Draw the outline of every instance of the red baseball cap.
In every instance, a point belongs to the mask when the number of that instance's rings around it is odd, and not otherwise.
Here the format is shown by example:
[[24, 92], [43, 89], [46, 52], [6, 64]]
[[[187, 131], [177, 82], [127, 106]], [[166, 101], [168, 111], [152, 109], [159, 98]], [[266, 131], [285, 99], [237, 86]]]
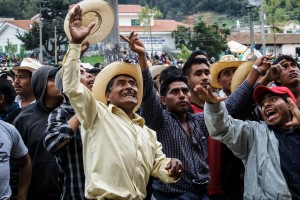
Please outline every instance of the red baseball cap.
[[270, 88], [262, 85], [259, 86], [255, 88], [253, 95], [254, 99], [259, 105], [263, 99], [264, 95], [270, 93], [276, 94], [281, 96], [282, 95], [287, 95], [291, 98], [294, 103], [296, 103], [296, 100], [292, 92], [286, 87], [279, 86], [273, 87]]

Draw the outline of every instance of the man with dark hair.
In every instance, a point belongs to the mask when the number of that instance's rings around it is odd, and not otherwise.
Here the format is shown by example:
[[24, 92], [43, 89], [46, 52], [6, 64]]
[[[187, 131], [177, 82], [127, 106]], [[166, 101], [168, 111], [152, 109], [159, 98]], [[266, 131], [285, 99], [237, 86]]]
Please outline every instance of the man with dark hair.
[[280, 64], [280, 69], [278, 70], [274, 80], [274, 83], [278, 86], [284, 86], [290, 89], [295, 97], [298, 108], [300, 108], [300, 70], [298, 66], [298, 63], [291, 57], [286, 55], [282, 55], [276, 59], [275, 61], [271, 64], [276, 65]]
[[296, 99], [290, 90], [285, 87], [275, 87], [269, 88], [265, 86], [258, 86], [255, 90], [253, 95], [256, 102], [260, 105], [262, 115], [265, 121], [244, 121], [232, 118], [229, 114], [222, 100], [226, 97], [218, 97], [211, 92], [210, 88], [205, 89], [198, 85], [196, 89], [201, 97], [207, 102], [205, 105], [205, 123], [212, 137], [226, 144], [235, 155], [244, 161], [245, 169], [245, 184], [244, 199], [300, 199], [300, 172], [299, 168], [300, 164], [300, 137], [299, 133], [300, 117], [300, 112], [296, 105]]
[[[174, 156], [183, 161], [185, 167], [182, 178], [177, 182], [173, 184], [165, 184], [154, 178], [153, 187], [153, 195], [157, 200], [180, 199], [207, 199], [207, 186], [209, 182], [209, 170], [206, 162], [207, 152], [207, 139], [208, 133], [204, 123], [203, 113], [192, 114], [187, 112], [190, 107], [191, 97], [186, 78], [182, 76], [170, 76], [162, 83], [161, 100], [166, 109], [163, 108], [156, 96], [151, 75], [146, 62], [141, 62], [140, 66], [143, 72], [143, 80], [144, 92], [143, 101], [141, 107], [142, 112], [148, 126], [157, 131], [157, 135], [158, 139], [162, 144], [167, 155]], [[228, 107], [234, 112], [238, 111], [239, 106], [243, 106], [250, 94], [251, 90], [244, 91], [239, 88], [228, 100]], [[142, 43], [138, 38], [136, 33], [132, 32], [129, 37], [124, 39], [132, 49], [139, 49], [139, 59], [146, 59], [144, 53], [145, 49]], [[236, 102], [237, 96], [242, 97]]]
[[202, 58], [207, 59], [208, 62], [208, 56], [206, 52], [202, 50], [194, 50], [196, 51], [192, 52], [189, 58], [189, 59], [198, 58]]
[[3, 120], [9, 123], [12, 123], [15, 118], [19, 113], [21, 110], [18, 103], [16, 102], [15, 101], [16, 93], [12, 84], [8, 80], [0, 78], [0, 120]]
[[62, 102], [63, 98], [55, 86], [55, 76], [59, 68], [50, 66], [42, 66], [35, 70], [32, 76], [32, 84], [34, 95], [36, 99], [36, 102], [23, 109], [13, 123], [20, 133], [26, 146], [27, 146], [32, 162], [32, 177], [28, 193], [28, 199], [35, 200], [45, 199], [46, 200], [58, 200], [61, 194], [61, 185], [58, 181], [59, 172], [59, 168], [56, 162], [55, 156], [50, 154], [45, 148], [43, 143], [44, 133], [47, 127], [47, 122], [49, 114]]
[[[181, 177], [182, 163], [177, 159], [166, 158], [161, 149], [161, 144], [157, 141], [155, 132], [144, 125], [144, 119], [134, 112], [137, 111], [142, 100], [142, 78], [140, 66], [121, 62], [114, 62], [104, 68], [98, 75], [96, 79], [91, 93], [79, 80], [79, 72], [80, 62], [79, 60], [81, 44], [84, 39], [90, 34], [96, 23], [92, 23], [87, 27], [82, 26], [82, 11], [80, 6], [76, 6], [73, 13], [70, 16], [69, 26], [70, 34], [70, 45], [63, 64], [63, 92], [69, 99], [76, 113], [81, 125], [81, 132], [83, 144], [83, 159], [85, 175], [85, 197], [89, 199], [142, 199], [146, 197], [146, 188], [150, 175], [158, 178], [165, 182], [172, 183], [177, 181]], [[147, 63], [147, 59], [138, 61], [142, 63]], [[139, 53], [139, 48], [134, 50]], [[109, 81], [111, 84], [107, 87]]]
[[196, 85], [200, 84], [204, 87], [206, 87], [210, 85], [211, 80], [211, 76], [208, 61], [204, 58], [191, 58], [184, 64], [183, 69], [183, 75], [187, 77], [188, 79], [188, 84], [190, 89], [192, 101], [191, 104], [192, 109], [196, 112], [203, 112], [204, 101], [200, 99], [197, 95], [193, 90], [194, 89]]

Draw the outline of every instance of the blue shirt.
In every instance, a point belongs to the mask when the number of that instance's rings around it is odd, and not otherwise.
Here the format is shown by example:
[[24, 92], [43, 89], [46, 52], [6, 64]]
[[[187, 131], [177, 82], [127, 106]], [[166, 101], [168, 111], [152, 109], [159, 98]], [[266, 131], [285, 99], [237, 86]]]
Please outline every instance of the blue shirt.
[[[203, 113], [191, 114], [187, 112], [186, 120], [188, 124], [192, 139], [190, 140], [177, 118], [175, 114], [169, 112], [163, 109], [160, 103], [156, 97], [154, 86], [149, 70], [143, 71], [144, 86], [143, 91], [144, 92], [143, 101], [141, 105], [142, 114], [145, 119], [146, 125], [156, 131], [158, 140], [162, 143], [163, 151], [168, 157], [177, 158], [183, 163], [183, 174], [181, 180], [176, 183], [168, 184], [163, 183], [157, 179], [154, 179], [153, 184], [153, 188], [158, 191], [175, 193], [192, 192], [199, 190], [199, 187], [195, 188], [195, 184], [193, 184], [193, 180], [202, 183], [203, 187], [206, 187], [210, 178], [208, 166], [206, 162], [207, 154], [207, 143], [208, 131], [205, 125]], [[245, 106], [248, 102], [249, 98], [253, 91], [253, 87], [244, 81], [242, 85], [231, 95], [226, 100], [226, 105], [232, 114], [238, 111], [240, 107]]]
[[293, 199], [300, 199], [300, 129], [282, 129], [271, 127], [273, 130], [277, 139], [279, 142], [279, 146], [278, 148], [280, 157], [280, 161], [281, 169], [286, 180], [289, 189]]

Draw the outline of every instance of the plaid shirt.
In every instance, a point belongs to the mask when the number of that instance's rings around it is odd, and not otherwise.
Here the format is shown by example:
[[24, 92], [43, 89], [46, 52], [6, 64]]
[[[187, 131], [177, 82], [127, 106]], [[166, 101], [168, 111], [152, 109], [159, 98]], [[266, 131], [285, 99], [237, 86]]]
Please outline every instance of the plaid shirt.
[[[193, 184], [193, 180], [201, 183], [204, 191], [210, 179], [208, 164], [206, 163], [207, 153], [207, 143], [208, 131], [204, 122], [204, 117], [203, 113], [192, 114], [187, 113], [186, 119], [192, 136], [192, 140], [190, 140], [175, 114], [169, 112], [163, 109], [155, 94], [153, 83], [149, 70], [145, 70], [143, 73], [143, 93], [144, 91], [143, 101], [141, 105], [141, 110], [142, 114], [145, 119], [146, 125], [156, 131], [158, 140], [163, 144], [163, 151], [167, 157], [173, 158], [177, 158], [182, 162], [184, 171], [181, 180], [172, 184], [165, 184], [157, 179], [154, 179], [153, 184], [153, 188], [156, 190], [169, 193], [178, 193], [199, 191], [199, 187], [195, 188], [195, 184]], [[239, 108], [247, 103], [253, 88], [247, 82], [243, 82], [242, 86], [226, 99], [226, 103], [228, 110], [232, 113], [237, 112]], [[238, 102], [234, 101], [238, 98]]]
[[[80, 199], [84, 199], [84, 183], [85, 179], [83, 165], [82, 146], [82, 142], [80, 132], [80, 126], [74, 134], [67, 121], [76, 113], [69, 102], [65, 101], [49, 115], [48, 122], [48, 126], [45, 133], [44, 144], [48, 151], [56, 154], [57, 162], [60, 167], [63, 174], [59, 179], [62, 183], [64, 189], [62, 194], [61, 199], [76, 200]], [[67, 139], [68, 143], [61, 149], [57, 152], [54, 151], [60, 144], [66, 141]]]

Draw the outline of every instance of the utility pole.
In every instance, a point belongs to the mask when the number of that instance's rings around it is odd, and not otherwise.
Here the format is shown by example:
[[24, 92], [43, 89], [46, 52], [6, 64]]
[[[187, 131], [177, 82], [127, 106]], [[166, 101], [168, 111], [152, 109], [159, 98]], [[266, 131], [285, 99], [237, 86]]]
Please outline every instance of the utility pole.
[[252, 8], [256, 6], [250, 5], [248, 5], [247, 8], [249, 11], [249, 19], [250, 35], [250, 41], [251, 53], [254, 53], [254, 36], [253, 23], [253, 19]]
[[261, 0], [260, 8], [260, 12], [261, 28], [261, 33], [262, 41], [263, 55], [266, 55], [266, 40], [265, 36], [264, 23], [264, 14], [262, 1]]
[[55, 60], [55, 64], [57, 64], [57, 28], [56, 21], [54, 18], [54, 51], [55, 55], [54, 53]]
[[42, 47], [43, 49], [42, 42], [42, 19], [41, 6], [41, 2], [42, 4], [41, 0], [39, 2], [39, 14], [40, 18], [39, 27], [39, 44], [40, 42], [39, 49], [40, 47], [39, 59], [40, 63], [43, 63], [43, 52]]

